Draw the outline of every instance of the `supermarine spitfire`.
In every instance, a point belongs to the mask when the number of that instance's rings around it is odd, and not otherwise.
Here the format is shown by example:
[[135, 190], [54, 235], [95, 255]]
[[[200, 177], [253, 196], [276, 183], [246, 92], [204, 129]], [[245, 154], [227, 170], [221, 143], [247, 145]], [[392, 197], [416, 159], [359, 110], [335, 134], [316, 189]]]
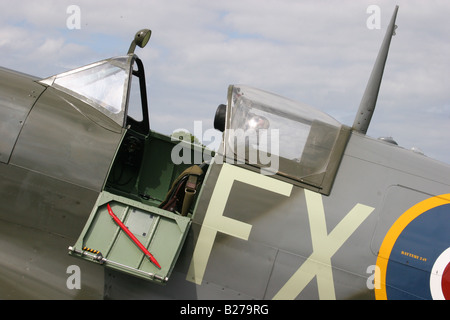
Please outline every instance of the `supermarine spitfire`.
[[[397, 7], [388, 28], [353, 125], [344, 125], [319, 110], [249, 86], [231, 85], [228, 90], [228, 103], [217, 108], [214, 124], [222, 138], [222, 144], [215, 154], [206, 148], [154, 132], [150, 128], [143, 63], [134, 52], [148, 43], [151, 32], [145, 28], [137, 33], [126, 55], [105, 60], [44, 79], [40, 79], [2, 68], [0, 76], [0, 299], [13, 299], [248, 299], [450, 299], [450, 166], [401, 147], [392, 141], [369, 138], [366, 133], [374, 110], [397, 15]], [[132, 88], [140, 95], [140, 117], [130, 115]], [[187, 154], [198, 163], [178, 161]]]

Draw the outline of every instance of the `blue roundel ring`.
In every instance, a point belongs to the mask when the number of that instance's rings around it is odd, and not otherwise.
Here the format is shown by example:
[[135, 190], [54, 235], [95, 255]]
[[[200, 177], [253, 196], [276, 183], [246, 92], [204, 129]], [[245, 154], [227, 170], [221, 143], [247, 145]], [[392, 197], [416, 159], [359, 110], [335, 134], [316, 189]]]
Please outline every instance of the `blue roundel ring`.
[[377, 261], [377, 273], [375, 287], [375, 299], [450, 299], [450, 194], [447, 194], [426, 199], [407, 210], [392, 226], [386, 235], [380, 248]]

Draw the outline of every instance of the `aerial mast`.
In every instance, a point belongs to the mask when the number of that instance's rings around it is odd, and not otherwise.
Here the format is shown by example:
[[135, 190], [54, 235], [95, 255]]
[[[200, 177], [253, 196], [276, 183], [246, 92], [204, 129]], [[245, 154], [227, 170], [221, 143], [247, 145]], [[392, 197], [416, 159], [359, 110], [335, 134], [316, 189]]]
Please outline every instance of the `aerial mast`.
[[395, 22], [398, 10], [398, 6], [396, 6], [393, 15], [389, 24], [383, 41], [375, 63], [363, 96], [356, 116], [352, 128], [356, 131], [366, 134], [368, 128], [373, 114], [374, 112], [381, 83], [385, 65], [387, 59], [389, 48], [392, 36], [395, 35], [395, 31], [396, 27]]

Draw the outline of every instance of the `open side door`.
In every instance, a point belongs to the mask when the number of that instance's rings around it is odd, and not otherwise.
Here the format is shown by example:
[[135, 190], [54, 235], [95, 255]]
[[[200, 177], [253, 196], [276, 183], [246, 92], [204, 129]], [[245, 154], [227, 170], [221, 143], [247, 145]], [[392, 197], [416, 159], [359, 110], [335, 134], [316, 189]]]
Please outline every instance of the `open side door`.
[[[112, 268], [143, 279], [159, 283], [165, 283], [169, 278], [185, 239], [191, 223], [191, 219], [168, 211], [104, 191], [100, 194], [96, 203], [84, 228], [75, 244], [69, 248], [69, 254], [96, 263]], [[155, 259], [161, 268], [156, 265], [148, 258], [144, 252], [133, 240], [114, 220], [108, 212], [108, 204], [116, 216]]]

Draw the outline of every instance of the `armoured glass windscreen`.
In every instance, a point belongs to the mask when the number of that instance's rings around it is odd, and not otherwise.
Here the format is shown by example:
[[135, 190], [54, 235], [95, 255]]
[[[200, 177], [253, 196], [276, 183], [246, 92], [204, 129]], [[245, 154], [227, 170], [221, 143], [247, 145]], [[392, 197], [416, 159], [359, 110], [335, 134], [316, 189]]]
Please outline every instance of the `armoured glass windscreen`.
[[232, 88], [228, 131], [226, 135], [226, 154], [234, 156], [238, 161], [258, 166], [267, 169], [273, 173], [281, 174], [292, 178], [299, 179], [325, 171], [341, 126], [337, 121], [325, 114], [308, 106], [262, 91], [248, 87], [236, 86]]
[[121, 109], [125, 80], [127, 76], [125, 70], [106, 63], [101, 65], [88, 69], [76, 74], [72, 74], [55, 80], [55, 84], [62, 86], [88, 98], [115, 114], [119, 113]]
[[[128, 89], [130, 64], [129, 57], [120, 57], [99, 62], [55, 76], [53, 78], [50, 84], [70, 94], [74, 95], [107, 115], [121, 125], [123, 124]], [[48, 79], [44, 82], [49, 83]]]

